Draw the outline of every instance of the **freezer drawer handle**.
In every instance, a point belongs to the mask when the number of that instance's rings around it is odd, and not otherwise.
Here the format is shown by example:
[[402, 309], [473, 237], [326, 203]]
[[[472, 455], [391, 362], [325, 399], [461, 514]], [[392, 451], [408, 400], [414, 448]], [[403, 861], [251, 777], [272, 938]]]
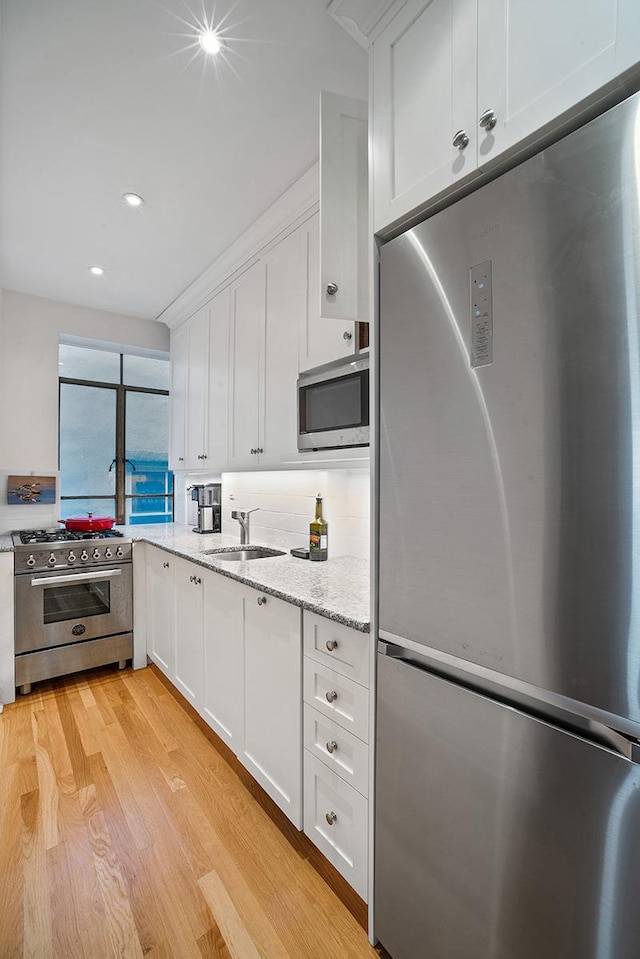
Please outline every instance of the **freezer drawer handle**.
[[63, 575], [34, 578], [31, 579], [31, 587], [46, 586], [58, 583], [71, 584], [92, 580], [102, 580], [116, 577], [122, 575], [122, 570], [118, 569], [113, 569], [109, 570], [102, 570], [83, 573], [76, 575]]
[[325, 695], [327, 702], [332, 703], [336, 701], [338, 697], [338, 693], [335, 691], [328, 691]]
[[329, 826], [332, 826], [337, 820], [337, 815], [333, 810], [325, 815], [325, 818]]

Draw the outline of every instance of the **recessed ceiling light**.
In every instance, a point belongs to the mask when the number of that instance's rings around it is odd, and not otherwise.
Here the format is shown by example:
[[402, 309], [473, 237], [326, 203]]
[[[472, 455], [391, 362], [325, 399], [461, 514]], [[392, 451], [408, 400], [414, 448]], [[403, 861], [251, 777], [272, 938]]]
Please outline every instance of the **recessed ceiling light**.
[[95, 265], [96, 266], [91, 266], [89, 269], [92, 274], [96, 276], [100, 276], [104, 274], [104, 270], [102, 267]]
[[132, 207], [138, 207], [144, 204], [144, 200], [141, 196], [134, 193], [123, 193], [123, 198], [128, 205]]
[[218, 35], [213, 30], [210, 29], [200, 32], [199, 41], [202, 48], [209, 55], [214, 56], [219, 53], [222, 47], [222, 43]]

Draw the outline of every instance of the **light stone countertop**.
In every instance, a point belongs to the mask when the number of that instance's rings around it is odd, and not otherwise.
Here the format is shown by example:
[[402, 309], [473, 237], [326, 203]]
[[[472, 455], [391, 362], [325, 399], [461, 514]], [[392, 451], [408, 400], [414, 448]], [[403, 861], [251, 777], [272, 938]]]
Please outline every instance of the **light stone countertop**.
[[[287, 549], [284, 555], [243, 562], [226, 563], [214, 555], [207, 555], [204, 551], [240, 548], [238, 536], [193, 533], [191, 526], [175, 524], [154, 524], [117, 527], [127, 536], [134, 540], [147, 542], [264, 592], [362, 632], [368, 632], [370, 628], [369, 597], [369, 563], [365, 560], [353, 557], [331, 557], [325, 562], [313, 562], [292, 557]], [[249, 546], [263, 545], [252, 542]]]
[[0, 552], [13, 552], [13, 545], [12, 540], [10, 534], [0, 534]]

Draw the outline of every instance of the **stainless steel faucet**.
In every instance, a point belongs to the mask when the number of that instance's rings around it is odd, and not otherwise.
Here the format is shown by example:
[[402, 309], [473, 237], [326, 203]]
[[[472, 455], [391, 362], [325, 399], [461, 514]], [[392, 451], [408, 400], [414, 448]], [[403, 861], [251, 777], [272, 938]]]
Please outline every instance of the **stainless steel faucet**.
[[230, 517], [239, 521], [240, 527], [240, 545], [247, 545], [250, 541], [250, 514], [258, 510], [260, 508], [254, 508], [250, 510], [233, 510]]

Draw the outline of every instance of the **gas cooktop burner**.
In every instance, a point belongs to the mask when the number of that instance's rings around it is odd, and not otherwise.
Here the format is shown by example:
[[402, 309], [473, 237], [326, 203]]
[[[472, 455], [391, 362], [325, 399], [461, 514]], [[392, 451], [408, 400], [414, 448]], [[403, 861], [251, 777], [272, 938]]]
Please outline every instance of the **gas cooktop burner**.
[[61, 529], [33, 530], [20, 531], [18, 535], [22, 544], [53, 543], [61, 543], [77, 541], [110, 539], [124, 537], [123, 533], [115, 529], [89, 532], [73, 531]]

